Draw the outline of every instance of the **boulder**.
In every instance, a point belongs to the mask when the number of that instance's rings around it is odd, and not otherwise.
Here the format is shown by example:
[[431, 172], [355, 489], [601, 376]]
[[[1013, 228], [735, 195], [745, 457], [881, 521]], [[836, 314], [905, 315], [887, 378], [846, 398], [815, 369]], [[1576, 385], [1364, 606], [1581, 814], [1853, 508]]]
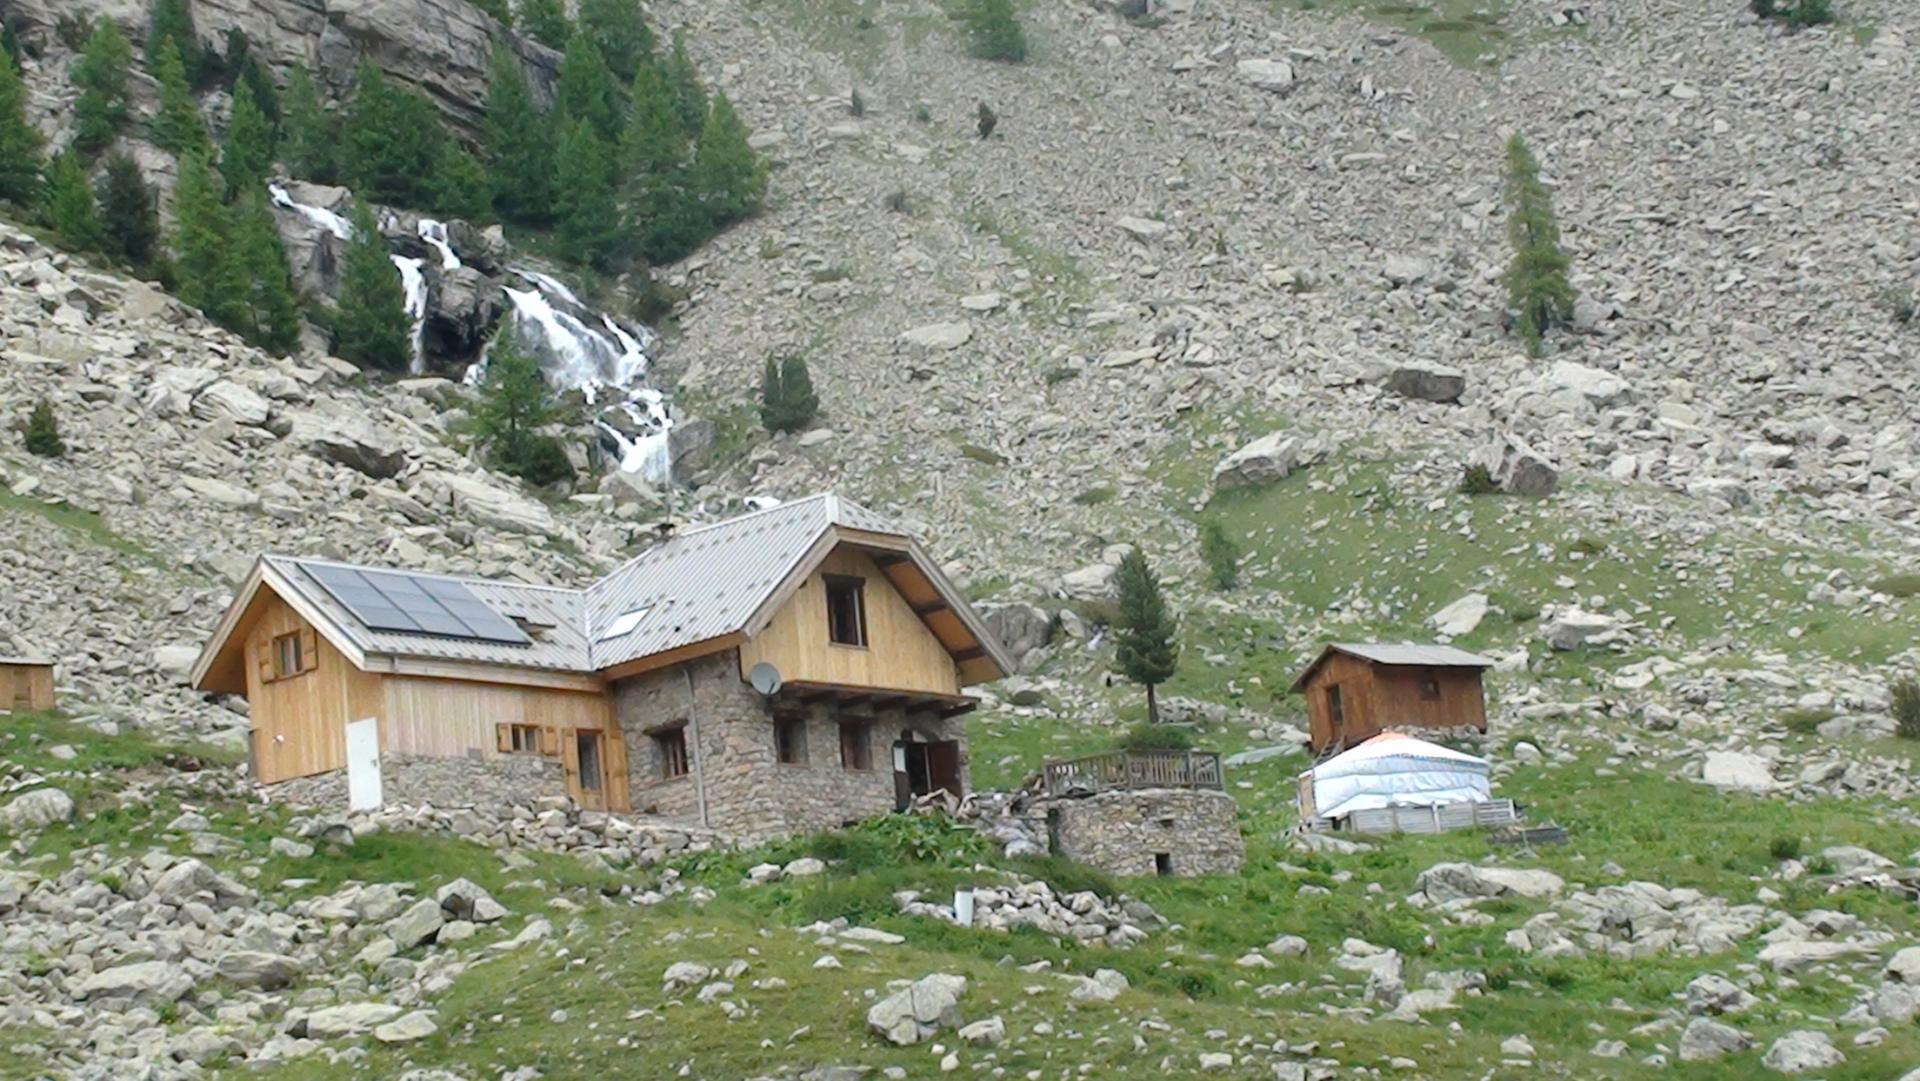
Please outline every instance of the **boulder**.
[[1018, 661], [1051, 643], [1058, 625], [1054, 614], [1035, 604], [1025, 602], [977, 603], [973, 608], [1000, 644]]
[[147, 656], [154, 670], [168, 677], [173, 682], [185, 685], [201, 652], [200, 647], [182, 644], [156, 646]]
[[145, 961], [110, 968], [88, 975], [76, 988], [76, 997], [92, 1001], [108, 999], [123, 999], [145, 1004], [176, 1002], [193, 989], [194, 981], [176, 963], [164, 961]]
[[231, 950], [221, 956], [215, 965], [216, 974], [223, 979], [243, 987], [269, 991], [281, 989], [291, 985], [304, 968], [303, 964], [295, 957], [259, 950]]
[[966, 977], [934, 972], [882, 999], [869, 1009], [866, 1019], [869, 1030], [897, 1046], [913, 1045], [930, 1038], [942, 1028], [958, 1028], [962, 1024], [958, 1002], [967, 985]]
[[1515, 437], [1509, 435], [1497, 438], [1475, 450], [1469, 457], [1467, 465], [1483, 467], [1500, 490], [1505, 493], [1538, 498], [1553, 494], [1558, 489], [1559, 472], [1548, 459]]
[[487, 891], [464, 877], [440, 887], [435, 894], [435, 900], [449, 919], [470, 921], [476, 923], [490, 923], [505, 917], [509, 911], [493, 899]]
[[1777, 1039], [1768, 1049], [1762, 1059], [1762, 1065], [1782, 1074], [1795, 1074], [1837, 1066], [1845, 1062], [1845, 1055], [1836, 1048], [1827, 1034], [1818, 1030], [1802, 1030], [1791, 1031]]
[[1631, 396], [1631, 389], [1625, 380], [1615, 374], [1569, 361], [1555, 361], [1541, 378], [1541, 388], [1551, 394], [1566, 394], [1576, 396], [1597, 408], [1607, 408], [1627, 401]]
[[333, 422], [312, 439], [311, 447], [318, 456], [376, 479], [390, 479], [405, 469], [408, 460], [406, 449], [398, 440], [384, 430], [363, 419], [351, 418]]
[[217, 907], [230, 903], [250, 900], [253, 896], [252, 891], [219, 874], [200, 860], [189, 858], [176, 863], [160, 875], [153, 883], [147, 895], [152, 899], [174, 905], [180, 905], [198, 899], [211, 898]]
[[406, 950], [434, 939], [446, 921], [441, 901], [434, 898], [421, 898], [385, 926], [386, 933], [399, 949]]
[[899, 340], [906, 344], [928, 349], [945, 351], [956, 349], [967, 344], [971, 340], [973, 332], [971, 324], [966, 321], [932, 323], [900, 333]]
[[508, 532], [547, 533], [557, 530], [557, 523], [548, 509], [542, 504], [478, 478], [462, 476], [446, 476], [441, 479], [451, 497], [454, 507], [475, 522]]
[[1470, 593], [1447, 605], [1430, 617], [1428, 622], [1438, 633], [1451, 637], [1459, 637], [1472, 633], [1480, 624], [1489, 610], [1489, 597], [1483, 593]]
[[1760, 962], [1772, 968], [1775, 972], [1789, 974], [1801, 972], [1827, 962], [1865, 952], [1868, 948], [1854, 943], [1789, 939], [1772, 943], [1762, 948], [1757, 957]]
[[1166, 222], [1134, 216], [1124, 216], [1116, 219], [1115, 224], [1120, 230], [1136, 240], [1151, 241], [1162, 237], [1170, 230]]
[[714, 971], [706, 965], [688, 961], [681, 961], [671, 964], [664, 972], [662, 978], [662, 991], [670, 992], [680, 988], [697, 985], [705, 982], [714, 975]]
[[1705, 755], [1702, 772], [1702, 782], [1717, 787], [1738, 790], [1760, 792], [1769, 791], [1778, 786], [1773, 776], [1771, 763], [1759, 756], [1743, 752], [1711, 751]]
[[1604, 644], [1619, 630], [1619, 621], [1608, 614], [1588, 612], [1573, 605], [1551, 611], [1543, 624], [1542, 633], [1550, 648], [1557, 651], [1571, 651], [1590, 644]]
[[1098, 969], [1092, 977], [1079, 979], [1070, 994], [1071, 998], [1078, 1000], [1108, 1002], [1130, 989], [1130, 983], [1124, 974], [1112, 969]]
[[1441, 364], [1404, 364], [1391, 370], [1383, 382], [1384, 387], [1391, 392], [1407, 398], [1439, 403], [1456, 403], [1464, 392], [1466, 384], [1465, 372]]
[[71, 820], [75, 811], [75, 803], [67, 793], [57, 788], [40, 788], [25, 793], [15, 798], [0, 809], [0, 824], [10, 833], [42, 828], [57, 823]]
[[1237, 61], [1236, 70], [1241, 79], [1255, 88], [1275, 93], [1285, 93], [1291, 90], [1295, 81], [1295, 74], [1292, 65], [1284, 59], [1253, 58]]
[[1719, 974], [1708, 973], [1697, 977], [1688, 984], [1685, 991], [1687, 1013], [1695, 1015], [1740, 1013], [1758, 1003], [1758, 998]]
[[1425, 870], [1416, 878], [1415, 887], [1433, 901], [1442, 903], [1455, 900], [1515, 896], [1535, 899], [1556, 896], [1565, 889], [1565, 881], [1547, 870], [1484, 866], [1460, 862], [1439, 864]]
[[405, 1014], [372, 1028], [373, 1038], [387, 1044], [410, 1042], [426, 1038], [438, 1032], [437, 1025], [428, 1011], [417, 1010]]
[[[461, 266], [450, 270], [432, 269], [428, 277], [435, 287], [430, 289], [422, 329], [422, 343], [425, 354], [441, 361], [467, 362], [479, 356], [502, 312], [502, 294], [499, 285], [480, 270], [471, 266]], [[440, 369], [458, 373], [458, 367]]]
[[359, 1002], [326, 1007], [306, 1015], [303, 1022], [296, 1020], [293, 1026], [308, 1038], [324, 1040], [365, 1034], [399, 1016], [403, 1011], [400, 1006], [368, 1002]]
[[1312, 464], [1325, 456], [1324, 448], [1316, 446], [1301, 436], [1283, 431], [1275, 431], [1252, 441], [1221, 460], [1212, 472], [1215, 489], [1225, 490], [1237, 487], [1266, 484], [1283, 480], [1295, 470]]
[[1886, 869], [1895, 866], [1894, 862], [1862, 846], [1825, 846], [1819, 855], [1833, 865], [1836, 873], [1845, 874]]
[[1884, 973], [1886, 979], [1890, 981], [1920, 987], [1920, 946], [1910, 946], [1897, 951], [1887, 964]]
[[1752, 1045], [1752, 1041], [1739, 1031], [1730, 1026], [1701, 1017], [1695, 1017], [1687, 1026], [1680, 1038], [1678, 1056], [1682, 1062], [1695, 1062], [1716, 1059], [1730, 1053], [1740, 1051]]
[[193, 400], [191, 414], [200, 419], [210, 421], [229, 419], [238, 425], [248, 427], [264, 426], [271, 415], [271, 405], [265, 398], [248, 388], [232, 381], [221, 380], [207, 387]]
[[717, 445], [718, 433], [717, 427], [707, 419], [692, 419], [676, 423], [668, 432], [669, 453], [674, 479], [681, 484], [695, 483], [703, 479], [714, 463], [714, 451]]

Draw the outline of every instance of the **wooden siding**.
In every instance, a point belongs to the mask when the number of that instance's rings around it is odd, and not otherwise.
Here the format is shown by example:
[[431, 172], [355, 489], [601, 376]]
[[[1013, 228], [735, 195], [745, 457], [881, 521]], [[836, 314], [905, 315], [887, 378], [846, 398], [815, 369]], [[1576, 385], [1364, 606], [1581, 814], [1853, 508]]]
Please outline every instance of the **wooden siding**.
[[[844, 545], [830, 553], [758, 635], [739, 646], [741, 675], [745, 676], [757, 662], [772, 663], [784, 679], [953, 695], [960, 691], [959, 679], [952, 657], [870, 556]], [[857, 576], [865, 580], [864, 593], [868, 644], [864, 647], [842, 646], [829, 641], [825, 575]]]
[[[580, 785], [578, 751], [573, 736], [579, 730], [605, 733], [601, 751], [607, 809], [628, 810], [624, 753], [612, 749], [621, 740], [609, 699], [604, 694], [444, 679], [386, 675], [381, 730], [381, 752], [417, 756], [452, 758], [494, 758], [513, 753], [499, 750], [499, 726], [504, 724], [533, 726], [558, 732], [557, 756], [566, 769], [570, 793], [583, 802], [597, 802]], [[528, 798], [553, 794], [534, 792]]]
[[[276, 595], [267, 599], [264, 609], [247, 634], [244, 655], [252, 731], [253, 769], [263, 784], [344, 768], [344, 728], [347, 721], [380, 715], [383, 703], [379, 675], [361, 672]], [[302, 633], [304, 647], [311, 646], [312, 668], [295, 676], [272, 679], [272, 640], [288, 633]]]
[[53, 668], [49, 665], [0, 663], [0, 712], [51, 711], [55, 705]]
[[[1317, 751], [1336, 741], [1350, 747], [1386, 729], [1403, 727], [1444, 728], [1471, 726], [1485, 730], [1486, 716], [1480, 669], [1467, 668], [1381, 665], [1341, 653], [1328, 658], [1310, 677], [1304, 691], [1312, 747]], [[1335, 732], [1327, 692], [1336, 686], [1340, 690], [1344, 725]], [[1421, 684], [1430, 677], [1438, 684], [1439, 696], [1430, 699], [1422, 693]]]

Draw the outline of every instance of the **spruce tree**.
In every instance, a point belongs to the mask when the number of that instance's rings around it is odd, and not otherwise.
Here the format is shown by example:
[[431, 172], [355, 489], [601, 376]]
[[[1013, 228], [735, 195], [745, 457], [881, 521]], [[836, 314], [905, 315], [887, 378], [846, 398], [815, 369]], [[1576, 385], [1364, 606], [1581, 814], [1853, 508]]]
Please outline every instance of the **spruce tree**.
[[404, 373], [410, 361], [411, 320], [406, 312], [402, 283], [366, 204], [357, 202], [350, 217], [355, 231], [344, 253], [338, 307], [331, 320], [334, 353], [360, 367]]
[[770, 355], [764, 366], [761, 389], [760, 417], [764, 428], [770, 433], [797, 432], [809, 426], [817, 415], [818, 402], [804, 358], [797, 354], [778, 361]]
[[249, 283], [250, 341], [276, 353], [287, 353], [299, 344], [299, 310], [289, 273], [285, 251], [263, 192], [246, 188], [233, 207], [235, 257], [243, 262]]
[[210, 145], [205, 125], [192, 91], [187, 70], [172, 40], [164, 38], [158, 45], [159, 56], [153, 61], [152, 72], [159, 85], [160, 108], [151, 125], [153, 139], [156, 144], [177, 154], [206, 151]]
[[489, 221], [493, 218], [491, 188], [488, 178], [476, 158], [455, 139], [449, 138], [443, 142], [439, 162], [435, 170], [433, 208], [440, 216], [478, 223]]
[[170, 45], [182, 64], [189, 86], [197, 85], [202, 66], [202, 51], [192, 17], [189, 0], [154, 0], [145, 46], [145, 57], [149, 70], [156, 69]]
[[735, 112], [727, 96], [722, 91], [714, 96], [711, 113], [701, 131], [694, 157], [694, 184], [714, 224], [722, 226], [757, 213], [763, 204], [767, 181], [766, 171], [748, 143], [748, 131]]
[[580, 0], [578, 11], [580, 30], [595, 40], [604, 56], [608, 67], [623, 82], [632, 82], [642, 66], [650, 63], [656, 40], [636, 0]]
[[192, 152], [181, 157], [179, 175], [174, 191], [176, 293], [183, 302], [200, 309], [211, 321], [242, 333], [251, 325], [246, 261], [234, 256], [232, 215], [222, 201], [216, 176], [204, 153]]
[[630, 106], [621, 149], [622, 159], [630, 174], [667, 174], [680, 168], [686, 163], [688, 138], [678, 119], [674, 96], [660, 65], [646, 65], [632, 82]]
[[1147, 689], [1149, 723], [1159, 723], [1156, 688], [1176, 672], [1179, 650], [1173, 640], [1176, 629], [1175, 621], [1166, 608], [1158, 578], [1139, 550], [1135, 547], [1123, 557], [1116, 573], [1119, 595], [1115, 634], [1116, 662], [1123, 675]]
[[66, 447], [59, 433], [57, 422], [50, 403], [44, 398], [38, 400], [31, 410], [24, 428], [24, 444], [29, 453], [42, 457], [56, 458], [65, 456]]
[[155, 192], [145, 179], [138, 164], [127, 154], [115, 154], [107, 159], [99, 194], [100, 213], [109, 253], [137, 270], [147, 269], [157, 253], [160, 237]]
[[55, 156], [48, 168], [43, 196], [43, 220], [57, 235], [62, 246], [73, 251], [104, 252], [108, 245], [99, 215], [96, 199], [85, 166], [75, 152], [70, 149]]
[[234, 87], [232, 110], [221, 153], [220, 166], [229, 200], [240, 193], [257, 190], [263, 185], [274, 156], [274, 128], [271, 120], [260, 106], [252, 88], [242, 81]]
[[661, 64], [662, 72], [673, 98], [675, 111], [683, 130], [690, 139], [699, 135], [708, 115], [707, 93], [698, 71], [686, 49], [684, 36], [677, 28], [673, 36], [671, 48]]
[[488, 350], [479, 399], [473, 414], [475, 428], [487, 446], [488, 461], [496, 468], [542, 486], [572, 477], [573, 469], [558, 444], [537, 430], [554, 419], [553, 397], [535, 357], [520, 346], [514, 327], [505, 325]]
[[1209, 519], [1202, 523], [1200, 530], [1200, 546], [1203, 559], [1207, 565], [1209, 582], [1217, 589], [1223, 591], [1230, 590], [1238, 586], [1240, 553], [1238, 546], [1228, 536], [1223, 526], [1217, 520]]
[[1017, 63], [1025, 60], [1027, 53], [1026, 39], [1011, 0], [968, 0], [965, 16], [972, 54], [978, 58], [1007, 63]]
[[73, 83], [82, 90], [76, 106], [73, 144], [82, 154], [93, 155], [113, 141], [128, 112], [128, 73], [131, 62], [131, 48], [112, 19], [102, 18], [96, 21], [81, 58], [73, 70]]
[[622, 104], [619, 86], [593, 39], [585, 34], [578, 34], [568, 42], [559, 73], [556, 89], [556, 103], [560, 118], [567, 122], [585, 121], [593, 124], [601, 138], [610, 142], [618, 139], [622, 124]]
[[331, 183], [336, 175], [338, 128], [331, 114], [326, 111], [313, 80], [303, 68], [296, 67], [290, 72], [283, 102], [282, 138], [280, 144], [281, 159], [293, 176], [319, 183]]
[[23, 82], [11, 56], [0, 52], [0, 200], [24, 207], [34, 203], [40, 189], [40, 156], [43, 137], [26, 119], [25, 110], [26, 93]]
[[445, 136], [434, 107], [418, 94], [390, 84], [378, 67], [369, 62], [361, 66], [343, 130], [341, 174], [361, 198], [380, 203], [411, 207], [426, 207], [432, 204], [435, 168]]
[[510, 221], [534, 224], [550, 221], [553, 213], [555, 137], [550, 125], [535, 105], [526, 77], [516, 56], [504, 45], [494, 46], [486, 108], [486, 155], [495, 208]]
[[1538, 165], [1522, 135], [1515, 134], [1507, 144], [1506, 198], [1511, 207], [1507, 234], [1515, 252], [1504, 280], [1508, 290], [1509, 307], [1515, 314], [1517, 330], [1533, 355], [1538, 355], [1546, 332], [1570, 322], [1576, 294], [1567, 277], [1570, 260], [1560, 245], [1560, 231], [1554, 216], [1550, 192], [1539, 179]]
[[569, 258], [603, 267], [609, 263], [621, 236], [615, 192], [616, 172], [613, 149], [589, 120], [573, 120], [562, 138], [557, 163], [559, 238]]
[[678, 166], [661, 172], [637, 175], [630, 185], [626, 216], [628, 225], [625, 231], [643, 257], [654, 265], [675, 262], [693, 253], [713, 232], [710, 216], [693, 185], [691, 166]]
[[236, 94], [243, 86], [252, 92], [257, 105], [277, 134], [282, 118], [281, 104], [278, 88], [267, 70], [253, 55], [249, 41], [239, 27], [234, 27], [228, 33], [228, 51], [226, 63], [233, 76], [232, 84]]
[[551, 48], [564, 50], [573, 31], [560, 0], [520, 0], [519, 11], [519, 23], [534, 39]]

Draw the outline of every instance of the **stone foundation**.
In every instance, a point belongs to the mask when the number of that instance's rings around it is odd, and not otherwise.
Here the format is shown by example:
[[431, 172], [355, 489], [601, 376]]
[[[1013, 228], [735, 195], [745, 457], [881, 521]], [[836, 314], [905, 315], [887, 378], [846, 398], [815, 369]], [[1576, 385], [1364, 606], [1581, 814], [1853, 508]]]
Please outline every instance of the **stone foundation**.
[[[424, 805], [442, 808], [474, 808], [495, 810], [533, 803], [543, 797], [567, 796], [564, 768], [559, 761], [539, 756], [502, 756], [482, 758], [443, 758], [384, 753], [381, 757], [383, 798], [387, 805]], [[303, 806], [345, 810], [348, 802], [347, 771], [343, 769], [266, 786], [265, 791], [273, 798]]]
[[1045, 813], [1054, 854], [1121, 876], [1234, 874], [1244, 862], [1244, 844], [1237, 825], [1237, 807], [1231, 796], [1217, 790], [1145, 789], [1107, 792], [1087, 797], [1048, 800], [1038, 806]]

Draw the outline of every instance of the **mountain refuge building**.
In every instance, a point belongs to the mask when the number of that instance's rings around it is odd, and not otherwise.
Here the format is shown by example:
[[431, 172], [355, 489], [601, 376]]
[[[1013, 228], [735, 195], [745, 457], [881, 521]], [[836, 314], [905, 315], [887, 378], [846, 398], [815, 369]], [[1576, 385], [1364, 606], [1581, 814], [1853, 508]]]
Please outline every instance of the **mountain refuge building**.
[[1329, 643], [1297, 679], [1292, 689], [1304, 696], [1312, 751], [1355, 746], [1390, 728], [1446, 729], [1467, 727], [1485, 732], [1487, 720], [1482, 674], [1494, 665], [1490, 659], [1448, 645], [1422, 644]]
[[256, 563], [194, 667], [194, 687], [247, 697], [251, 716], [251, 760], [256, 780], [306, 802], [344, 799], [356, 808], [392, 801], [474, 806], [565, 794], [586, 809], [659, 814], [750, 840], [827, 828], [903, 808], [920, 794], [968, 789], [964, 715], [978, 704], [963, 688], [1009, 674], [1013, 662], [914, 537], [857, 504], [825, 494], [676, 533], [582, 590], [429, 574], [267, 554]]

